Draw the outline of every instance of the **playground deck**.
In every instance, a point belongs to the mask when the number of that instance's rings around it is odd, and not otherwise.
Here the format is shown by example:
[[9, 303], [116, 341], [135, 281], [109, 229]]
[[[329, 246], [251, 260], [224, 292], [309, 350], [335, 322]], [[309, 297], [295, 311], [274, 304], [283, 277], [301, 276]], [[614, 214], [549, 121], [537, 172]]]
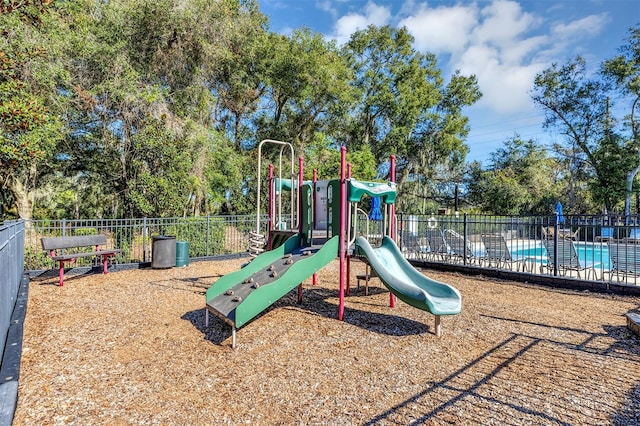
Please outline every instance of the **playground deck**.
[[69, 278], [61, 288], [55, 279], [31, 282], [26, 322], [18, 406], [13, 425], [36, 424], [400, 424], [640, 424], [640, 339], [627, 328], [624, 313], [640, 309], [640, 298], [558, 290], [430, 271], [428, 276], [456, 286], [464, 297], [462, 314], [442, 319], [443, 337], [433, 335], [433, 315], [400, 302], [390, 310], [388, 292], [373, 278], [367, 296], [355, 290], [355, 275], [364, 271], [362, 263], [352, 263], [352, 295], [347, 297], [344, 323], [337, 320], [338, 265], [336, 261], [319, 272], [316, 286], [305, 280], [303, 304], [298, 305], [295, 290], [240, 330], [237, 351], [230, 350], [231, 330], [215, 317], [206, 329], [203, 302], [204, 291], [219, 277], [238, 268], [243, 260], [219, 262], [192, 262], [188, 267], [163, 270], [136, 270]]

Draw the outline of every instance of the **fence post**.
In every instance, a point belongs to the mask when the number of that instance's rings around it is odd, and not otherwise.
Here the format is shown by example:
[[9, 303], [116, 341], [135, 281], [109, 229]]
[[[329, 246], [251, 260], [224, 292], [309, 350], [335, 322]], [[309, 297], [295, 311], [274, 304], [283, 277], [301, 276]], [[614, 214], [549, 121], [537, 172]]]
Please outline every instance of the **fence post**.
[[404, 244], [404, 240], [403, 242], [405, 236], [404, 232], [405, 230], [403, 216], [403, 212], [399, 212], [399, 228], [400, 232], [399, 233], [400, 244], [400, 248], [401, 252]]
[[464, 243], [463, 252], [463, 265], [467, 265], [467, 247], [468, 243], [467, 234], [467, 214], [466, 211], [463, 215], [463, 245]]
[[209, 256], [209, 248], [210, 230], [210, 216], [208, 213], [207, 218], [207, 223], [206, 242], [206, 247], [205, 251], [206, 251], [205, 255], [208, 256]]
[[61, 236], [66, 236], [66, 220], [64, 217], [61, 222]]
[[147, 262], [147, 226], [146, 217], [144, 217], [143, 220], [143, 229], [142, 233], [143, 239], [143, 262]]

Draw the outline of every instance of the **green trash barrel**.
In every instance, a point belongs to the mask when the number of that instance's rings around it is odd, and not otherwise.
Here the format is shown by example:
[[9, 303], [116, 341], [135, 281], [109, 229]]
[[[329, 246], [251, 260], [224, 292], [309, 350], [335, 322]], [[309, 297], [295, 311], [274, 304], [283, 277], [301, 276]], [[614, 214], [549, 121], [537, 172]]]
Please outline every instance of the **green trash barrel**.
[[180, 267], [189, 265], [189, 242], [185, 241], [176, 241], [176, 267]]

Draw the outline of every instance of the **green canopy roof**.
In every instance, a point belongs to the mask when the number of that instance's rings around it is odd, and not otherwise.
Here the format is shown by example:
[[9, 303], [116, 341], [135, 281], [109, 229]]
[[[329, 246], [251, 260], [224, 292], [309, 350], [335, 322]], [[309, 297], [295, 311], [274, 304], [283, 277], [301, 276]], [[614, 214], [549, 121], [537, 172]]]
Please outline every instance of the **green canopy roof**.
[[368, 195], [372, 197], [381, 197], [382, 201], [387, 204], [392, 204], [395, 202], [396, 194], [396, 184], [392, 182], [372, 182], [358, 181], [353, 179], [347, 180], [348, 196], [348, 202], [360, 202], [364, 194]]

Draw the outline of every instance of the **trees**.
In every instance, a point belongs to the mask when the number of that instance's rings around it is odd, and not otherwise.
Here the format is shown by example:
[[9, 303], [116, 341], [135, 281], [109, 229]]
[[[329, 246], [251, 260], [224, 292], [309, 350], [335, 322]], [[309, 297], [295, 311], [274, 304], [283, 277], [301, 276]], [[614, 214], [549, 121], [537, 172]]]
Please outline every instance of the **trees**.
[[467, 182], [470, 200], [484, 212], [498, 214], [543, 214], [548, 213], [549, 208], [560, 195], [560, 176], [558, 164], [555, 160], [549, 157], [544, 148], [532, 140], [523, 141], [518, 135], [504, 142], [504, 146], [491, 154], [491, 166], [486, 170], [482, 170], [478, 166], [472, 167]]
[[[3, 172], [0, 178], [0, 214], [6, 216], [31, 217], [35, 194], [43, 174], [47, 173], [47, 165], [52, 159], [55, 144], [62, 138], [63, 130], [51, 100], [50, 88], [39, 80], [48, 72], [47, 65], [50, 55], [45, 38], [41, 37], [40, 28], [46, 25], [49, 1], [32, 2], [4, 2], [0, 7], [0, 26], [2, 34], [0, 41], [0, 130], [0, 168]], [[11, 206], [15, 206], [15, 210], [11, 210]]]
[[[586, 72], [586, 65], [584, 59], [579, 56], [562, 66], [554, 64], [535, 77], [532, 99], [545, 110], [546, 116], [544, 127], [555, 127], [566, 137], [567, 143], [571, 146], [579, 149], [579, 153], [585, 157], [585, 162], [594, 172], [597, 180], [605, 181], [607, 176], [595, 156], [595, 152], [598, 148], [598, 141], [604, 137], [606, 129], [607, 105], [603, 100], [607, 94], [607, 87], [603, 82], [590, 79]], [[581, 167], [580, 157], [569, 157], [569, 182], [575, 181], [573, 175], [580, 173]], [[568, 198], [570, 204], [575, 204], [576, 193], [571, 185]], [[606, 206], [609, 210], [612, 206]]]
[[350, 84], [353, 77], [353, 71], [349, 66], [343, 53], [337, 47], [333, 41], [328, 42], [321, 35], [304, 28], [294, 31], [289, 37], [273, 34], [271, 38], [273, 55], [267, 74], [267, 85], [263, 111], [256, 117], [255, 124], [261, 139], [273, 138], [291, 141], [297, 149], [307, 149], [315, 143], [318, 135], [330, 136], [339, 141], [342, 123], [355, 103], [355, 91]]
[[289, 141], [308, 158], [309, 170], [316, 166], [327, 179], [336, 175], [340, 145], [347, 144], [354, 175], [366, 180], [384, 176], [389, 154], [397, 154], [400, 186], [433, 177], [436, 172], [458, 173], [466, 151], [467, 120], [460, 111], [480, 97], [475, 78], [455, 74], [446, 82], [433, 56], [415, 51], [407, 29], [371, 28], [355, 34], [348, 45], [341, 47], [304, 27], [287, 36], [268, 33], [266, 19], [255, 0], [194, 1], [162, 0], [155, 2], [132, 0], [56, 2], [42, 1], [4, 2], [0, 7], [3, 36], [0, 40], [0, 146], [2, 214], [24, 217], [108, 217], [186, 215], [212, 213], [243, 213], [252, 211], [255, 144], [265, 137]]
[[[579, 56], [561, 66], [556, 64], [536, 76], [532, 99], [546, 111], [545, 126], [557, 128], [566, 138], [567, 143], [577, 155], [571, 157], [569, 170], [571, 174], [581, 174], [580, 165], [585, 164], [592, 175], [590, 185], [595, 201], [603, 205], [606, 211], [611, 211], [625, 194], [625, 216], [630, 216], [630, 199], [633, 181], [640, 168], [640, 145], [638, 117], [640, 98], [640, 73], [638, 65], [640, 56], [640, 27], [631, 28], [628, 43], [621, 48], [621, 54], [602, 63], [600, 75], [589, 76], [586, 71], [586, 62]], [[631, 100], [629, 111], [625, 118], [623, 126], [619, 126], [610, 113], [613, 99], [617, 98], [616, 94], [621, 94]], [[575, 199], [575, 191], [570, 190], [569, 197]], [[629, 152], [636, 153], [630, 157]]]
[[629, 30], [629, 36], [626, 44], [621, 47], [620, 54], [604, 62], [601, 68], [601, 73], [614, 84], [617, 89], [630, 100], [630, 107], [624, 121], [625, 127], [629, 135], [626, 143], [625, 152], [635, 152], [635, 161], [622, 170], [627, 170], [625, 202], [624, 208], [625, 216], [629, 217], [631, 210], [631, 195], [633, 187], [633, 182], [640, 169], [640, 25]]
[[[347, 146], [369, 145], [379, 164], [385, 161], [390, 154], [397, 154], [398, 183], [405, 202], [411, 204], [412, 191], [403, 189], [404, 183], [433, 177], [436, 171], [444, 170], [450, 172], [461, 166], [467, 151], [463, 141], [468, 131], [467, 118], [461, 114], [462, 108], [476, 102], [481, 96], [475, 76], [465, 77], [456, 72], [447, 84], [443, 78], [434, 55], [418, 53], [411, 45], [414, 39], [405, 28], [371, 27], [354, 33], [345, 48], [355, 73], [353, 85], [358, 91], [359, 100], [346, 135]], [[416, 185], [408, 184], [407, 189]]]

